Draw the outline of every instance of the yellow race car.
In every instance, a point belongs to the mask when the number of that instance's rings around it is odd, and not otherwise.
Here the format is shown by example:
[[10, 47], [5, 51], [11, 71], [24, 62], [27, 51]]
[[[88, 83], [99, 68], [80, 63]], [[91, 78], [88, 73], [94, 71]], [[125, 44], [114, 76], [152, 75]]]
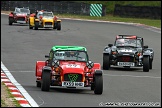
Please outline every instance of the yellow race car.
[[38, 30], [38, 28], [49, 28], [54, 29], [61, 30], [61, 20], [57, 18], [59, 17], [54, 16], [53, 12], [46, 11], [40, 10], [42, 11], [38, 11], [35, 13], [30, 15], [29, 20], [29, 29], [33, 29], [34, 28], [36, 30]]

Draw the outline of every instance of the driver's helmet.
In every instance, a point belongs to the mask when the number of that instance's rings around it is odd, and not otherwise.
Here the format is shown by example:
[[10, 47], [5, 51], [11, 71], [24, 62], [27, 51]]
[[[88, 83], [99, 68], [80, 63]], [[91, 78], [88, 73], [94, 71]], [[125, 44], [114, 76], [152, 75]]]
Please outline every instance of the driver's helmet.
[[116, 42], [117, 46], [124, 46], [124, 39], [117, 39], [117, 44]]
[[39, 15], [43, 16], [43, 11], [42, 13], [40, 10]]
[[70, 51], [66, 52], [66, 54], [67, 57], [72, 57], [76, 56], [76, 52], [74, 51]]

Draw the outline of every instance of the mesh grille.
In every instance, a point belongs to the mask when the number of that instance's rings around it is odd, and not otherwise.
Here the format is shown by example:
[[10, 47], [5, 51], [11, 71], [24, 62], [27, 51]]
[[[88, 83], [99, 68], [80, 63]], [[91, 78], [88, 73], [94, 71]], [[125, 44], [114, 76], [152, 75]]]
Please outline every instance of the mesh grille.
[[134, 62], [134, 57], [130, 56], [119, 56], [118, 58], [118, 62]]
[[45, 22], [45, 25], [52, 25], [52, 22]]
[[18, 17], [17, 20], [20, 21], [25, 21], [25, 17]]
[[68, 81], [77, 82], [81, 82], [82, 80], [82, 74], [68, 74], [70, 73], [64, 75], [64, 81]]

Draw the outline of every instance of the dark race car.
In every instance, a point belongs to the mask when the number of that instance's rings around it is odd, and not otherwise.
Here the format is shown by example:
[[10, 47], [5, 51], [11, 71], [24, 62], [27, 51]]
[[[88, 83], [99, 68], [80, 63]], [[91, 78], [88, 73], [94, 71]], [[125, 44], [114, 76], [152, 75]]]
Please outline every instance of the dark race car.
[[143, 65], [143, 71], [145, 72], [149, 72], [149, 69], [152, 69], [152, 64], [154, 56], [154, 52], [152, 48], [148, 48], [148, 45], [145, 45], [144, 47], [144, 42], [142, 37], [139, 37], [135, 35], [117, 35], [113, 46], [113, 44], [108, 44], [108, 46], [105, 46], [103, 53], [103, 68], [104, 70], [108, 70], [111, 66], [111, 65], [116, 66], [120, 66], [129, 68], [132, 67], [142, 67]]
[[90, 87], [92, 91], [93, 90], [95, 94], [102, 94], [103, 90], [103, 79], [101, 67], [99, 63], [93, 63], [90, 59], [89, 61], [89, 57], [87, 53], [87, 49], [85, 47], [79, 46], [53, 46], [49, 54], [44, 57], [49, 58], [45, 61], [37, 61], [36, 64], [36, 73], [35, 71], [36, 81], [37, 87], [41, 87], [41, 90], [44, 91], [49, 91], [51, 86], [59, 86], [65, 88], [73, 88], [86, 87]]
[[10, 13], [9, 16], [9, 20], [8, 18], [9, 22], [9, 25], [12, 25], [14, 23], [24, 24], [28, 24], [28, 20], [30, 13], [30, 11], [28, 7], [24, 7], [20, 8], [19, 7], [15, 7], [15, 11]]

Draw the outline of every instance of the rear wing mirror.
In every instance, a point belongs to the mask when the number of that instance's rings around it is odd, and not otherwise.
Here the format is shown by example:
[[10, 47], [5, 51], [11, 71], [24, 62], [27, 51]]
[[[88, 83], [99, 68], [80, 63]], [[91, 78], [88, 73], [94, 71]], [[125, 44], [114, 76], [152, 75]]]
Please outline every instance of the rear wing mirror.
[[49, 58], [49, 55], [45, 55], [45, 58]]
[[146, 45], [145, 44], [144, 49], [149, 47], [147, 46], [149, 45]]
[[113, 46], [113, 44], [108, 44], [109, 47]]

